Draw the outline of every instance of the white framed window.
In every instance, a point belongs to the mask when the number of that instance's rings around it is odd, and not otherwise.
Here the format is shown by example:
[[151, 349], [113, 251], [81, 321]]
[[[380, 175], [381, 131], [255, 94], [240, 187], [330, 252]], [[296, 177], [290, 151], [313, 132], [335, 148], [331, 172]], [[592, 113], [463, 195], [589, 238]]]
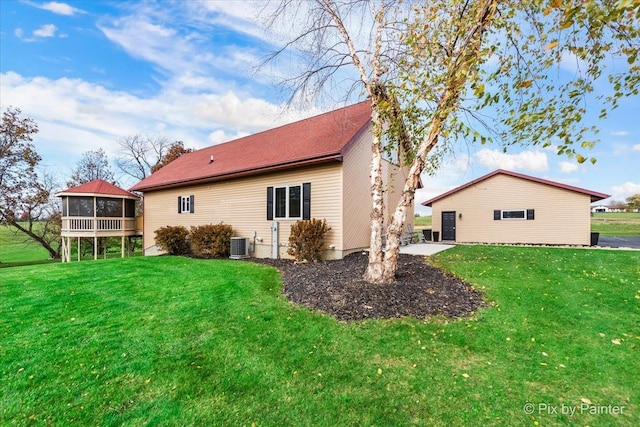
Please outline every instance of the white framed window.
[[193, 195], [189, 195], [187, 196], [179, 196], [178, 199], [178, 213], [194, 213], [194, 197]]
[[384, 133], [381, 138], [382, 152], [383, 159], [393, 164], [393, 165], [400, 166], [399, 153], [399, 149], [390, 142], [388, 135]]
[[535, 209], [512, 209], [510, 210], [494, 210], [494, 220], [535, 220]]
[[516, 219], [517, 220], [525, 220], [526, 218], [526, 210], [502, 210], [501, 213], [501, 219], [506, 220]]
[[301, 219], [305, 220], [311, 218], [311, 183], [304, 183], [302, 184], [296, 184], [267, 187], [267, 220], [280, 219]]
[[274, 206], [274, 218], [289, 219], [300, 219], [302, 216], [302, 184], [298, 185], [292, 185], [274, 188], [275, 193]]

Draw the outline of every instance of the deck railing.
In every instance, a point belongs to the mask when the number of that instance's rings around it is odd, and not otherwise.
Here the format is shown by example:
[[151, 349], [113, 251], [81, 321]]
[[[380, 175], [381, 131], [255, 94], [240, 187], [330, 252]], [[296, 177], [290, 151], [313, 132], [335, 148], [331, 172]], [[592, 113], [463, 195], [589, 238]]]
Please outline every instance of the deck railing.
[[62, 217], [62, 232], [108, 232], [110, 231], [117, 232], [136, 231], [136, 218], [104, 218], [82, 217]]

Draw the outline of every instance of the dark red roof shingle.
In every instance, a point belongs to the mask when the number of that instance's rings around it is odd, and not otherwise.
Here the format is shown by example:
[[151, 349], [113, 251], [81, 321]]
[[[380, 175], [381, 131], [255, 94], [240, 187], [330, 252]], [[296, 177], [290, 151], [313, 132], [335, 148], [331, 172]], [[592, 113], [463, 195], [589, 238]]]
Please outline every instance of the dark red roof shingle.
[[284, 168], [330, 161], [340, 161], [345, 150], [367, 127], [370, 122], [371, 112], [370, 101], [366, 101], [242, 138], [205, 148], [182, 156], [132, 187], [132, 191], [146, 191], [253, 174]]
[[447, 197], [462, 190], [499, 174], [506, 175], [546, 185], [571, 191], [585, 194], [590, 196], [592, 202], [604, 199], [610, 197], [609, 195], [584, 189], [556, 182], [506, 170], [499, 169], [492, 172], [435, 197], [422, 203], [423, 206], [430, 206], [435, 202]]
[[132, 198], [139, 198], [138, 196], [104, 180], [99, 179], [65, 190], [56, 194], [56, 196], [85, 194], [96, 195], [108, 195]]

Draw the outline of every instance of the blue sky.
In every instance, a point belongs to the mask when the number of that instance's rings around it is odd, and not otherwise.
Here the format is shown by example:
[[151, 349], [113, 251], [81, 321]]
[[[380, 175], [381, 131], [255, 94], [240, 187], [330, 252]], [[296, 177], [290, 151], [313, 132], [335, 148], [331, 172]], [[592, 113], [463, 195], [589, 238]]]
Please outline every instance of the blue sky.
[[[265, 5], [260, 2], [219, 1], [167, 1], [131, 2], [94, 0], [55, 2], [0, 0], [0, 106], [3, 111], [10, 106], [17, 107], [38, 123], [40, 131], [35, 140], [36, 148], [43, 158], [42, 165], [57, 172], [63, 184], [83, 152], [103, 148], [111, 160], [115, 158], [118, 138], [139, 134], [184, 141], [187, 147], [201, 148], [273, 127], [343, 105], [324, 96], [321, 103], [300, 108], [284, 108], [289, 94], [276, 85], [278, 77], [290, 75], [297, 65], [294, 54], [267, 69], [256, 68], [268, 53], [280, 47], [282, 39], [263, 30], [256, 16]], [[548, 149], [513, 145], [506, 154], [496, 146], [459, 146], [435, 176], [422, 178], [426, 187], [415, 194], [418, 203], [499, 168], [507, 169], [609, 194], [618, 200], [640, 192], [640, 97], [624, 99], [606, 121], [594, 122], [600, 129], [600, 144], [589, 153], [599, 159], [596, 164], [579, 164]], [[123, 179], [123, 186], [135, 184]]]

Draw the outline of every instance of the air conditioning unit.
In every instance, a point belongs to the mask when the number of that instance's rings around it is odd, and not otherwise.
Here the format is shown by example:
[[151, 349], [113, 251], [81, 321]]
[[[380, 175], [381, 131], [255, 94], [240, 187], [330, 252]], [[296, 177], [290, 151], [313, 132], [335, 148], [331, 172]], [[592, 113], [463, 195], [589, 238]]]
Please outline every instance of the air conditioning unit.
[[231, 242], [230, 259], [241, 259], [249, 257], [249, 238], [243, 237], [231, 237]]

